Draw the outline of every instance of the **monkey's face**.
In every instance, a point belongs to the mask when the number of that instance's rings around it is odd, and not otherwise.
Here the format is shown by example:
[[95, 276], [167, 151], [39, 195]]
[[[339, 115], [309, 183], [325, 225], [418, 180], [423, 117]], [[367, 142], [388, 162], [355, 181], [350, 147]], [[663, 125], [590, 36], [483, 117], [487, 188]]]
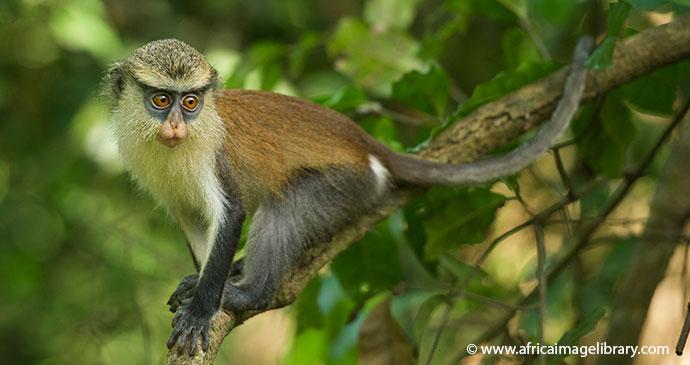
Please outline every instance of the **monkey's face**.
[[215, 93], [213, 89], [190, 89], [176, 88], [147, 85], [138, 80], [132, 78], [117, 97], [114, 112], [120, 135], [138, 143], [159, 143], [170, 148], [175, 148], [186, 141], [199, 138], [199, 134], [205, 134], [217, 118], [213, 100]]
[[154, 118], [159, 120], [161, 124], [156, 135], [157, 141], [168, 147], [173, 148], [182, 143], [188, 135], [187, 124], [197, 117], [203, 105], [203, 91], [196, 90], [181, 92], [170, 91], [152, 88], [148, 88], [150, 89], [143, 92], [144, 98], [144, 103], [148, 113]]
[[214, 91], [217, 83], [217, 73], [201, 54], [188, 45], [178, 40], [169, 39], [151, 42], [136, 50], [130, 57], [114, 67], [109, 74], [116, 105], [115, 112], [125, 128], [139, 134], [137, 140], [156, 141], [165, 146], [173, 148], [193, 138], [203, 130], [209, 127], [204, 125], [211, 123], [216, 115], [213, 100]]

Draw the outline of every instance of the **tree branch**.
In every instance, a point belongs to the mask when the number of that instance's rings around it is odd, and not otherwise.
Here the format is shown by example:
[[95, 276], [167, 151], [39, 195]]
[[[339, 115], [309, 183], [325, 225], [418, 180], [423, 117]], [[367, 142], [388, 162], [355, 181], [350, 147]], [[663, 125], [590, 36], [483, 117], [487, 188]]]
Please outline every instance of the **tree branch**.
[[[509, 143], [522, 133], [548, 117], [557, 103], [567, 71], [563, 68], [542, 79], [477, 109], [470, 115], [455, 123], [435, 139], [420, 155], [426, 158], [453, 163], [467, 162]], [[662, 67], [690, 57], [690, 16], [683, 16], [671, 23], [642, 32], [621, 42], [616, 49], [613, 68], [602, 72], [590, 72], [584, 99], [589, 100], [609, 90]], [[283, 281], [279, 295], [273, 301], [272, 308], [277, 308], [290, 304], [317, 272], [322, 267], [356, 240], [362, 237], [371, 226], [405, 204], [411, 196], [419, 191], [403, 190], [395, 193], [376, 210], [336, 236], [332, 241], [309, 253], [310, 258], [305, 265], [291, 272]], [[211, 334], [211, 345], [208, 353], [199, 352], [192, 358], [185, 355], [179, 356], [175, 350], [168, 353], [168, 364], [212, 364], [225, 337], [234, 327], [259, 312], [235, 313], [222, 312], [214, 319]]]
[[[673, 131], [687, 116], [690, 109], [690, 99], [683, 106], [672, 122], [668, 125], [655, 144], [636, 167], [628, 172], [623, 180], [612, 194], [602, 211], [592, 220], [588, 222], [580, 229], [572, 246], [549, 271], [547, 275], [547, 280], [552, 281], [566, 269], [584, 248], [588, 246], [592, 235], [599, 227], [613, 210], [621, 203], [632, 187], [648, 168], [660, 149], [670, 137]], [[516, 314], [516, 310], [510, 310], [492, 327], [470, 342], [475, 344], [487, 342], [501, 333], [506, 325]], [[524, 307], [537, 296], [537, 289], [533, 289], [530, 293], [517, 303], [515, 307]], [[458, 363], [467, 352], [459, 353], [454, 363]], [[549, 214], [549, 208], [539, 215]], [[575, 195], [578, 199], [584, 195]]]
[[[690, 179], [690, 169], [682, 168], [690, 157], [690, 120], [686, 120], [680, 130], [668, 159], [660, 175], [650, 207], [650, 211], [645, 230], [636, 246], [632, 262], [619, 287], [614, 303], [606, 342], [615, 345], [637, 345], [653, 294], [665, 275], [667, 266], [682, 236], [684, 228], [690, 216], [690, 188], [687, 183]], [[619, 356], [612, 356], [604, 360], [600, 358], [599, 363], [614, 364], [627, 364], [630, 360]]]

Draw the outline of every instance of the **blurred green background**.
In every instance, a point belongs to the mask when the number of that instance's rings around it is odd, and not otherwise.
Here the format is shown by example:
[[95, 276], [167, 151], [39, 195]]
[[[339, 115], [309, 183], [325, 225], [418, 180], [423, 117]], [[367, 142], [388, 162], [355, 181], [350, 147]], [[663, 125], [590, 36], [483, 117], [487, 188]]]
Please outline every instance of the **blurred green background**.
[[[181, 234], [149, 196], [135, 188], [123, 171], [109, 131], [108, 102], [101, 95], [101, 80], [109, 64], [152, 39], [176, 37], [204, 52], [224, 77], [225, 86], [272, 90], [306, 97], [346, 113], [390, 147], [401, 150], [422, 144], [436, 128], [479, 105], [542, 76], [566, 62], [578, 34], [625, 36], [671, 20], [674, 13], [685, 12], [687, 1], [632, 1], [623, 9], [604, 1], [512, 0], [343, 0], [179, 1], [3, 0], [0, 4], [0, 362], [10, 364], [145, 364], [162, 362], [171, 319], [164, 302], [182, 277], [194, 270]], [[229, 337], [217, 362], [311, 364], [356, 362], [358, 331], [372, 307], [392, 296], [391, 310], [409, 338], [415, 355], [424, 360], [438, 341], [439, 354], [429, 362], [443, 364], [455, 356], [460, 343], [487, 326], [499, 310], [482, 302], [453, 298], [450, 324], [445, 328], [438, 326], [439, 289], [454, 285], [483, 242], [526, 217], [510, 188], [499, 186], [472, 189], [435, 189], [382, 223], [339, 258], [313, 282], [293, 307], [250, 321]], [[621, 177], [622, 166], [646, 150], [671, 115], [682, 90], [687, 90], [688, 68], [686, 63], [668, 68], [608, 96], [601, 113], [609, 118], [595, 129], [596, 136], [568, 151], [568, 165], [579, 182], [601, 175], [613, 183]], [[496, 252], [473, 287], [483, 296], [504, 300], [533, 278], [534, 252], [529, 236]], [[551, 292], [547, 338], [553, 342], [574, 325], [583, 311], [606, 306], [611, 295], [600, 292], [582, 305], [577, 280], [568, 275]], [[546, 162], [507, 185], [520, 187], [534, 208], [544, 207], [564, 192], [552, 165]], [[603, 257], [625, 257], [625, 250], [613, 245], [601, 250], [586, 269], [596, 277]], [[613, 185], [606, 185], [582, 203], [582, 212], [600, 207]], [[527, 339], [535, 336], [536, 317], [528, 311], [519, 325]], [[622, 13], [627, 25], [607, 23], [610, 8]], [[634, 199], [644, 202], [654, 181], [653, 175]], [[400, 293], [393, 290], [402, 282], [422, 289]], [[474, 315], [461, 336], [456, 334], [460, 321]], [[555, 242], [548, 251], [555, 254], [564, 243]], [[552, 236], [560, 238], [564, 227], [554, 227]], [[606, 68], [605, 54], [595, 61]]]

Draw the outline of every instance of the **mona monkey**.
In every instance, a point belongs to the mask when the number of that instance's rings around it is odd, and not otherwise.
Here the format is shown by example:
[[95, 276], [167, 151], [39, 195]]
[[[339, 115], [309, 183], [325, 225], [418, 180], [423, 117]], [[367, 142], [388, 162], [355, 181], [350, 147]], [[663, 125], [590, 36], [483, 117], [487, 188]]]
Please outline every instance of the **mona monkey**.
[[[591, 39], [585, 38], [577, 46], [561, 98], [551, 118], [532, 140], [505, 155], [462, 165], [437, 163], [393, 152], [371, 137], [344, 115], [302, 99], [269, 92], [220, 89], [218, 73], [197, 50], [179, 40], [169, 39], [150, 42], [111, 68], [107, 79], [112, 91], [114, 130], [124, 164], [138, 185], [152, 194], [174, 218], [184, 233], [198, 273], [185, 278], [170, 299], [174, 330], [167, 344], [170, 349], [176, 346], [179, 353], [195, 354], [199, 343], [204, 352], [208, 349], [210, 323], [220, 309], [236, 312], [269, 308], [284, 276], [303, 262], [307, 249], [328, 240], [360, 216], [369, 212], [390, 193], [401, 186], [461, 185], [482, 184], [518, 172], [548, 150], [568, 126], [578, 107], [585, 86], [586, 74], [583, 64], [592, 45]], [[246, 257], [232, 266], [245, 216], [252, 214]]]

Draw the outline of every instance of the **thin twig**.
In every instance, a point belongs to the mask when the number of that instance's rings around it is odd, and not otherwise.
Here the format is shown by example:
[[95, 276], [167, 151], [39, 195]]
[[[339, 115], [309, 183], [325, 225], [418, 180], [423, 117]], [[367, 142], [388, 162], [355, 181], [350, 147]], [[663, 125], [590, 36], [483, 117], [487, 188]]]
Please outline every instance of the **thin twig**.
[[[672, 122], [668, 125], [652, 148], [635, 168], [628, 170], [625, 174], [624, 179], [612, 195], [607, 204], [598, 217], [587, 225], [583, 226], [574, 245], [547, 274], [547, 279], [552, 280], [561, 273], [587, 244], [591, 236], [604, 220], [620, 203], [630, 190], [632, 186], [643, 174], [648, 168], [659, 150], [668, 139], [673, 131], [684, 119], [690, 108], [690, 100], [687, 100]], [[471, 342], [476, 344], [486, 342], [494, 338], [513, 317], [517, 311], [510, 311], [493, 326], [486, 331]], [[534, 299], [538, 290], [534, 289], [518, 303], [524, 305]], [[465, 352], [459, 352], [453, 363], [459, 363]]]
[[532, 210], [524, 199], [521, 193], [520, 189], [519, 184], [516, 184], [514, 189], [513, 190], [515, 194], [516, 199], [527, 213], [529, 215], [532, 217], [536, 216], [535, 215]]
[[566, 206], [586, 195], [599, 185], [602, 181], [597, 179], [591, 182], [578, 193], [574, 194], [573, 198], [565, 196], [559, 201], [553, 204], [526, 221], [512, 228], [493, 240], [474, 264], [475, 270], [471, 273], [468, 276], [462, 284], [461, 287], [465, 288], [474, 277], [479, 268], [498, 245], [500, 243], [514, 234], [530, 226], [538, 220], [543, 222], [556, 212], [562, 209]]
[[683, 303], [688, 303], [688, 283], [690, 283], [690, 278], [688, 275], [688, 254], [690, 254], [690, 245], [686, 242], [683, 248], [684, 252], [683, 253], [683, 271], [681, 272], [681, 276], [683, 280]]
[[[464, 290], [459, 290], [456, 296], [458, 297], [462, 297], [468, 300], [476, 301], [506, 309], [517, 310], [523, 310], [530, 309], [532, 306], [516, 306], [512, 304], [475, 293]], [[454, 295], [450, 297], [455, 297]]]
[[[546, 316], [547, 294], [547, 280], [545, 267], [546, 255], [545, 241], [543, 227], [540, 221], [533, 225], [537, 250], [537, 272], [539, 296], [539, 304], [538, 308], [539, 314], [539, 323], [537, 335], [540, 344], [545, 344], [545, 326]], [[546, 354], [541, 353], [539, 357], [541, 365], [546, 365]]]
[[585, 137], [592, 130], [591, 127], [595, 122], [599, 116], [601, 110], [606, 97], [607, 93], [603, 93], [595, 99], [593, 104], [594, 109], [591, 116], [588, 120], [586, 125], [579, 133], [569, 140], [559, 143], [550, 148], [555, 151], [575, 144]]
[[447, 303], [442, 314], [441, 321], [440, 325], [434, 336], [431, 348], [425, 365], [430, 365], [439, 343], [440, 337], [445, 328], [450, 317], [450, 313], [452, 305], [452, 303]]
[[526, 32], [538, 50], [541, 56], [545, 60], [552, 60], [552, 57], [542, 38], [537, 34], [529, 21], [529, 19], [527, 18], [518, 17], [518, 23], [522, 29]]
[[564, 166], [559, 149], [553, 149], [553, 153], [556, 166], [561, 179], [566, 189], [566, 195], [573, 195], [573, 186], [569, 176]]
[[690, 302], [687, 305], [685, 321], [680, 334], [676, 347], [675, 351], [678, 356], [682, 356], [684, 348], [687, 341], [688, 336], [690, 332]]

